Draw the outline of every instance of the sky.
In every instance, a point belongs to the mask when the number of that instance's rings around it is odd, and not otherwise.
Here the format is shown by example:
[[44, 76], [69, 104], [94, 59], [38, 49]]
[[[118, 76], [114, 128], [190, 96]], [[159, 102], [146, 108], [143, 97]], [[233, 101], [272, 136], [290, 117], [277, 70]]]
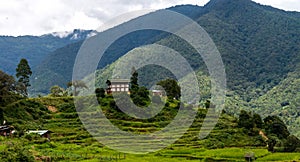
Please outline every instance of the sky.
[[[190, 4], [202, 6], [210, 0], [104, 0], [29, 0], [0, 0], [0, 35], [18, 36], [21, 35], [40, 35], [54, 32], [71, 31], [74, 29], [96, 29], [104, 23], [120, 15], [137, 10], [152, 9], [160, 9], [182, 4]], [[258, 3], [266, 5], [270, 5], [274, 7], [290, 11], [300, 11], [300, 0], [252, 0]]]

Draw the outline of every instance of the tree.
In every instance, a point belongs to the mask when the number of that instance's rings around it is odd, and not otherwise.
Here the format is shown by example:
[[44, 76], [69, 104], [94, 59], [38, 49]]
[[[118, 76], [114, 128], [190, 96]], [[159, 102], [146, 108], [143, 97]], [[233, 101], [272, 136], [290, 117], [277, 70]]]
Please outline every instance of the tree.
[[205, 100], [207, 101], [204, 103], [206, 109], [213, 108], [217, 107], [209, 100]]
[[15, 79], [11, 76], [7, 74], [0, 70], [0, 106], [5, 106], [5, 105], [14, 101], [15, 101], [21, 97], [18, 94], [17, 96], [17, 92], [19, 92], [17, 88]]
[[181, 94], [181, 89], [179, 85], [178, 85], [176, 80], [171, 79], [168, 79], [161, 81], [156, 84], [159, 85], [164, 88], [165, 92], [166, 92], [169, 99], [173, 99], [174, 98], [178, 100], [180, 98]]
[[97, 97], [99, 97], [104, 98], [105, 96], [105, 92], [104, 88], [96, 88], [95, 91]]
[[16, 69], [16, 76], [18, 79], [19, 87], [22, 95], [27, 97], [28, 95], [27, 88], [32, 85], [30, 85], [30, 81], [29, 79], [32, 74], [32, 72], [27, 60], [23, 58], [24, 59], [21, 59], [19, 64], [18, 65]]
[[259, 129], [263, 128], [263, 123], [262, 119], [260, 115], [256, 113], [253, 114], [253, 118], [254, 126], [257, 128], [261, 128]]
[[300, 147], [300, 141], [296, 136], [292, 135], [290, 135], [289, 137], [288, 135], [286, 142], [284, 144], [284, 151], [287, 152], [293, 152], [298, 148], [296, 147]]
[[280, 139], [286, 139], [290, 134], [287, 128], [287, 127], [283, 121], [277, 116], [269, 116], [264, 119], [264, 127], [268, 135], [269, 134], [274, 134]]
[[131, 75], [132, 75], [130, 79], [130, 96], [134, 104], [138, 106], [147, 106], [147, 105], [150, 101], [149, 92], [147, 88], [145, 87], [140, 87], [138, 83], [138, 73], [134, 67], [132, 69]]
[[2, 108], [0, 108], [0, 125], [2, 125], [4, 120], [4, 113]]
[[60, 87], [57, 85], [53, 86], [52, 86], [50, 90], [51, 94], [50, 95], [54, 97], [60, 97], [64, 95], [64, 89]]
[[77, 96], [78, 94], [78, 93], [77, 89], [80, 88], [86, 88], [87, 89], [88, 88], [84, 82], [80, 80], [74, 80], [76, 81], [72, 81], [67, 84], [68, 88], [71, 87], [75, 88], [74, 89], [74, 95]]
[[254, 126], [253, 120], [251, 114], [244, 110], [241, 110], [239, 115], [238, 126], [242, 128], [246, 128], [248, 130], [252, 129]]
[[107, 89], [106, 90], [108, 94], [111, 94], [111, 81], [109, 80], [106, 81], [107, 87]]
[[274, 152], [274, 148], [277, 142], [277, 137], [273, 135], [269, 135], [268, 138], [267, 142], [268, 146], [268, 151], [273, 152]]
[[133, 94], [137, 93], [138, 89], [139, 89], [138, 80], [138, 74], [134, 67], [132, 69], [131, 75], [132, 75], [130, 79], [130, 93]]

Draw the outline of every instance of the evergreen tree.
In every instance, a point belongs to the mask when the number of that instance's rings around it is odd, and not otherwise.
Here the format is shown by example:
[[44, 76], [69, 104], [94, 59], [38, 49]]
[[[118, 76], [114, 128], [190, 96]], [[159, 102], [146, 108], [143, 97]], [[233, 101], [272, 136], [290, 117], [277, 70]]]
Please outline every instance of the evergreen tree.
[[150, 101], [149, 92], [147, 88], [145, 87], [140, 87], [138, 83], [138, 73], [134, 67], [133, 66], [130, 81], [130, 96], [133, 102], [138, 106], [146, 106]]
[[107, 94], [111, 94], [111, 81], [109, 80], [106, 81], [107, 86], [106, 90]]
[[130, 93], [134, 95], [136, 94], [139, 88], [138, 81], [138, 74], [135, 68], [133, 66], [132, 71], [131, 75], [132, 75], [130, 79]]
[[16, 76], [18, 79], [18, 88], [19, 88], [22, 95], [24, 96], [28, 96], [27, 88], [30, 86], [30, 81], [29, 79], [32, 74], [32, 72], [27, 60], [23, 58], [24, 59], [21, 59], [19, 64], [18, 65], [16, 69]]
[[95, 91], [97, 97], [99, 97], [104, 98], [105, 96], [105, 92], [104, 88], [96, 88]]

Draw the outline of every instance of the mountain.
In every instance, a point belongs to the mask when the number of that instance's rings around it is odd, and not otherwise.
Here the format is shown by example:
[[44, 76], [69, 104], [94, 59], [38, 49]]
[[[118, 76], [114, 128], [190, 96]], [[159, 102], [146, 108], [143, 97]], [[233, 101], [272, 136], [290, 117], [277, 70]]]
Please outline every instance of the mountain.
[[[200, 24], [209, 34], [218, 48], [222, 56], [226, 69], [228, 85], [228, 89], [241, 96], [241, 99], [248, 102], [253, 99], [263, 95], [286, 78], [288, 73], [295, 70], [300, 61], [300, 49], [299, 45], [300, 41], [300, 13], [296, 12], [288, 12], [259, 4], [248, 0], [212, 0], [203, 7], [195, 6], [178, 6], [170, 8], [170, 10], [185, 14]], [[141, 45], [156, 43], [167, 46], [183, 54], [185, 58], [189, 61], [194, 69], [200, 69], [205, 72], [206, 68], [202, 62], [196, 62], [193, 60], [199, 60], [190, 46], [182, 40], [174, 35], [164, 34], [160, 32], [154, 33], [147, 31], [139, 31], [121, 38], [106, 51], [108, 57], [101, 63], [100, 68], [110, 64], [125, 54], [132, 49]], [[53, 73], [59, 76], [63, 76], [67, 79], [56, 84], [64, 86], [66, 82], [70, 80], [72, 72], [69, 67], [72, 66], [76, 51], [68, 51], [69, 46], [55, 51], [47, 58], [51, 64], [42, 64], [39, 69], [54, 69]], [[59, 52], [72, 57], [59, 64], [52, 64], [54, 62], [59, 62]], [[46, 78], [42, 78], [43, 81], [48, 82], [52, 80], [52, 75], [46, 75]], [[43, 91], [48, 91], [50, 87], [42, 87]], [[78, 49], [79, 43], [73, 47]], [[52, 67], [60, 67], [62, 68], [56, 69]]]
[[0, 36], [0, 69], [12, 75], [15, 73], [15, 69], [21, 58], [26, 58], [33, 69], [51, 52], [57, 49], [76, 42], [83, 40], [93, 34], [93, 31], [89, 30], [82, 30], [76, 29], [70, 32], [57, 32], [40, 36], [20, 36], [16, 37], [10, 36]]
[[[72, 77], [73, 67], [76, 56], [78, 51], [80, 47], [83, 42], [81, 41], [74, 44], [71, 44], [56, 50], [50, 54], [46, 59], [39, 64], [33, 74], [31, 84], [32, 82], [32, 87], [30, 87], [30, 92], [33, 94], [47, 94], [51, 86], [56, 85], [60, 86], [65, 87], [67, 82], [71, 81]], [[148, 30], [146, 31], [137, 31], [129, 34], [121, 38], [112, 44], [107, 50], [104, 54], [103, 58], [99, 64], [99, 68], [103, 68], [108, 65], [112, 63], [120, 57], [136, 47], [147, 44], [153, 43], [163, 38], [168, 34], [160, 31]]]
[[293, 133], [298, 137], [300, 137], [299, 124], [300, 126], [300, 85], [300, 72], [299, 67], [297, 70], [288, 74], [286, 78], [273, 88], [265, 94], [255, 100], [251, 101], [251, 109], [264, 116], [271, 115], [278, 116], [282, 118], [288, 125], [289, 130]]

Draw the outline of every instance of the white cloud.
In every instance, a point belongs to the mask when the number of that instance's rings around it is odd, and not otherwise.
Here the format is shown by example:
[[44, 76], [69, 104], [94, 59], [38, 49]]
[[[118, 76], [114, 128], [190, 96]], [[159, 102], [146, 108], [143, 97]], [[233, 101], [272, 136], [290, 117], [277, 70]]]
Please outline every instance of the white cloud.
[[[147, 9], [158, 9], [165, 8], [181, 4], [195, 4], [202, 6], [210, 0], [132, 0], [128, 1], [122, 0], [112, 0], [108, 1], [100, 0], [84, 0], [86, 1], [78, 0], [45, 0], [41, 1], [37, 0], [8, 0], [10, 1], [0, 0], [0, 35], [41, 35], [47, 33], [62, 31], [70, 31], [77, 28], [84, 29], [97, 29], [100, 25], [114, 17], [131, 11]], [[296, 10], [300, 11], [300, 5], [299, 0], [254, 0], [254, 1], [287, 10]]]
[[299, 0], [252, 0], [254, 1], [261, 4], [268, 5], [281, 9], [289, 11], [300, 11], [300, 5]]

